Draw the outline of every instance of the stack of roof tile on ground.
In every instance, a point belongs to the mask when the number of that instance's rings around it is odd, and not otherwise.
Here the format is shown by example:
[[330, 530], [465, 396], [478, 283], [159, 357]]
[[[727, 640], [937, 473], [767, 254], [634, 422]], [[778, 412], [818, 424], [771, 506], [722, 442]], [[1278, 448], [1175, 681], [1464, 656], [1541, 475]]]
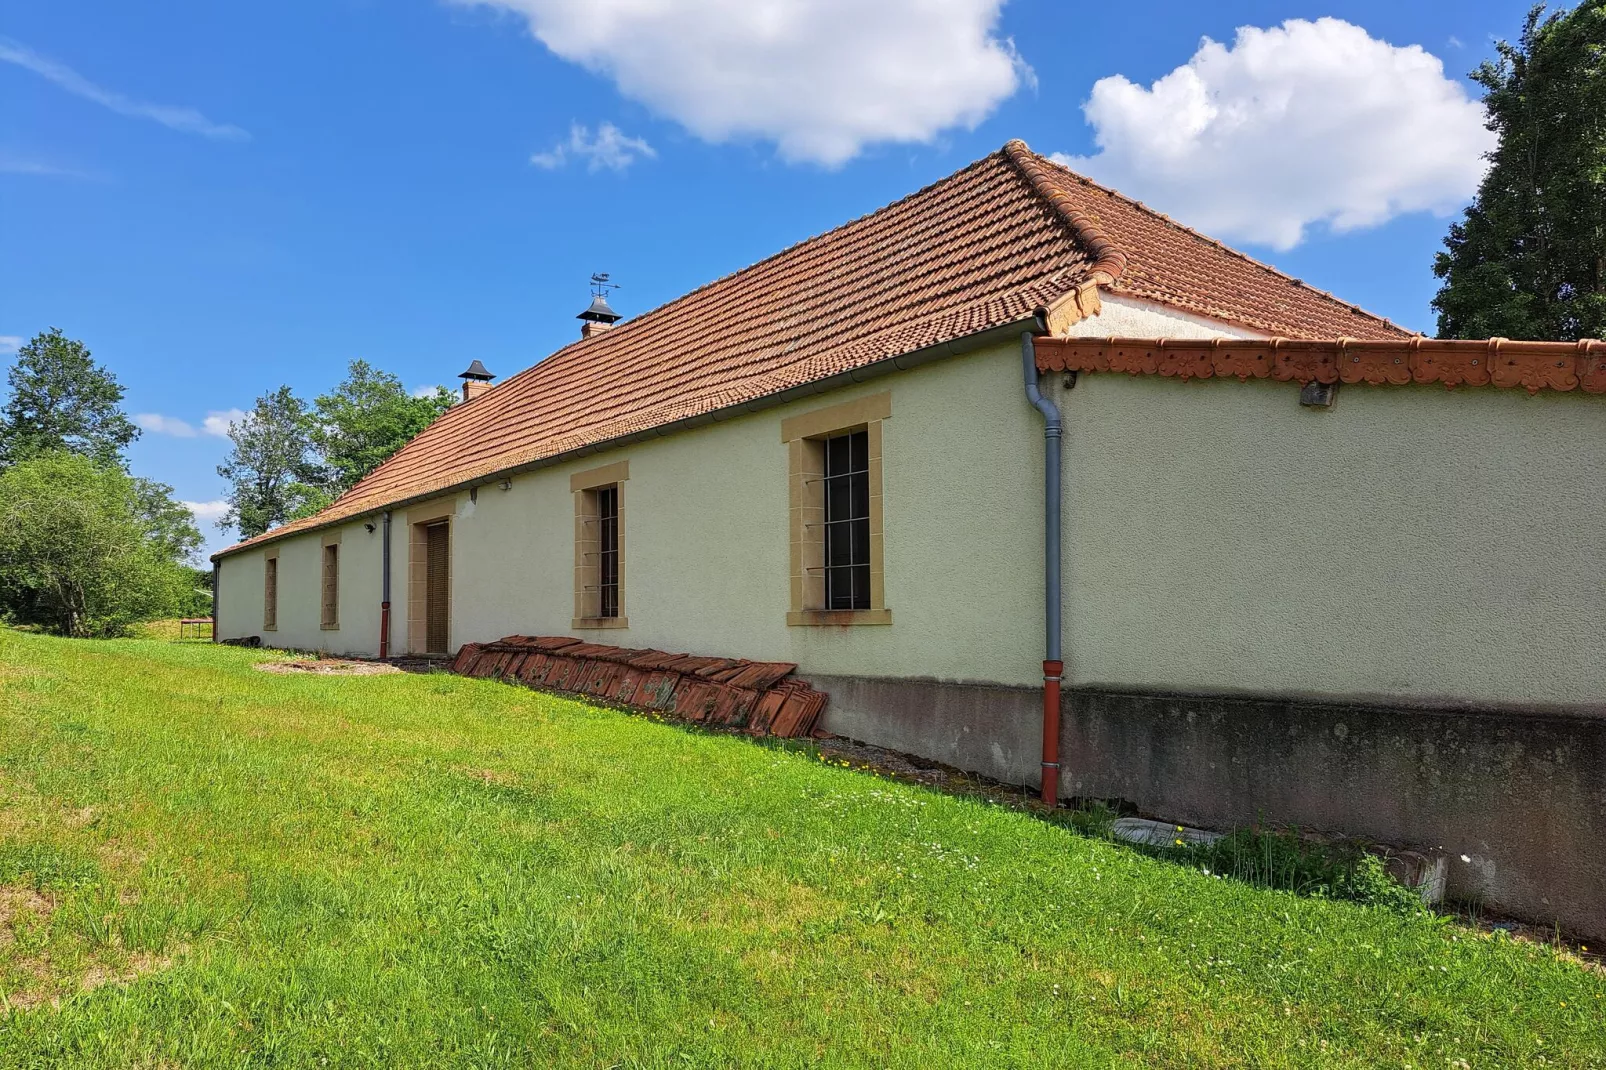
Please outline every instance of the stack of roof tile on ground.
[[756, 736], [799, 737], [811, 734], [828, 697], [805, 682], [791, 677], [796, 665], [690, 655], [589, 643], [570, 637], [509, 636], [491, 643], [463, 645], [453, 662], [452, 671], [465, 676], [520, 682], [530, 686], [593, 696], [637, 708], [669, 713], [693, 722], [743, 729]]

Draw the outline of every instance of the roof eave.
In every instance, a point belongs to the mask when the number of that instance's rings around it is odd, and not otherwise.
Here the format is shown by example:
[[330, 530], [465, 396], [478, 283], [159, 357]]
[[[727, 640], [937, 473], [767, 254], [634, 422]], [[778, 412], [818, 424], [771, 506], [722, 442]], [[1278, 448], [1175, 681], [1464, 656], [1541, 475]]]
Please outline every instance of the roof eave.
[[1048, 333], [1047, 309], [1036, 309], [1029, 316], [880, 360], [843, 372], [708, 412], [513, 465], [499, 468], [351, 514], [282, 533], [270, 532], [210, 555], [213, 562], [289, 539], [343, 525], [507, 478], [637, 443], [780, 406], [787, 403], [1017, 339], [1025, 331], [1039, 336]]

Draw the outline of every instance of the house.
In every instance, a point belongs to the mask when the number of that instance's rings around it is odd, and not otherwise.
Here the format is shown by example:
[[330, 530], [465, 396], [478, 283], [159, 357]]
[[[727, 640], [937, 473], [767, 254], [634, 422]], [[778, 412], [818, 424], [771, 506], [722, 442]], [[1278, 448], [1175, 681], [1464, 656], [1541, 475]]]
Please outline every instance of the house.
[[1258, 263], [1012, 143], [906, 198], [623, 323], [601, 301], [584, 314], [583, 338], [495, 386], [476, 364], [460, 404], [324, 511], [217, 554], [218, 635], [364, 655], [437, 653], [516, 632], [786, 662], [829, 697], [824, 727], [1064, 797], [1123, 799], [1152, 814], [1219, 828], [1266, 819], [1449, 853], [1451, 892], [1590, 934], [1606, 925], [1606, 604], [1606, 345], [1429, 341]]

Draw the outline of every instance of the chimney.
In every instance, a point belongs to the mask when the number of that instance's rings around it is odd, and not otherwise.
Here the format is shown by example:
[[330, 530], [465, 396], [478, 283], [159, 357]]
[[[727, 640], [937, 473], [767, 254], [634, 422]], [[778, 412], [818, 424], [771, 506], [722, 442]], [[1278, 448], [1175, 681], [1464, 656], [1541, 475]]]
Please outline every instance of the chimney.
[[464, 402], [469, 401], [489, 390], [494, 376], [487, 370], [479, 359], [474, 359], [466, 371], [460, 374], [459, 378], [463, 379], [462, 393]]
[[622, 318], [609, 305], [606, 299], [607, 290], [617, 288], [617, 284], [612, 284], [607, 273], [598, 273], [591, 276], [593, 297], [590, 306], [576, 317], [582, 321], [582, 339], [588, 339], [609, 329]]

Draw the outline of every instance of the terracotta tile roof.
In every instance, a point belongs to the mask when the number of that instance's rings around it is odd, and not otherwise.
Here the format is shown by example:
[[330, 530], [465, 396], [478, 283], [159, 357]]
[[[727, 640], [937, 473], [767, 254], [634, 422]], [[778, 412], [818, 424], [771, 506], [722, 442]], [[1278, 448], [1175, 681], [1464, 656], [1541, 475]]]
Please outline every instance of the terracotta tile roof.
[[1267, 335], [1294, 338], [1354, 338], [1375, 339], [1411, 337], [1413, 333], [1227, 247], [1027, 149], [1018, 140], [1005, 146], [1042, 192], [1068, 214], [1075, 213], [1108, 244], [1103, 265], [1113, 280], [1099, 279], [1110, 292], [1153, 301], [1242, 326]]
[[583, 448], [773, 395], [904, 354], [1020, 321], [1091, 283], [1279, 334], [1394, 338], [1405, 332], [1226, 249], [1031, 153], [1017, 140], [1001, 150], [885, 208], [799, 244], [586, 340], [577, 341], [446, 414], [327, 509], [214, 555], [355, 517]]

